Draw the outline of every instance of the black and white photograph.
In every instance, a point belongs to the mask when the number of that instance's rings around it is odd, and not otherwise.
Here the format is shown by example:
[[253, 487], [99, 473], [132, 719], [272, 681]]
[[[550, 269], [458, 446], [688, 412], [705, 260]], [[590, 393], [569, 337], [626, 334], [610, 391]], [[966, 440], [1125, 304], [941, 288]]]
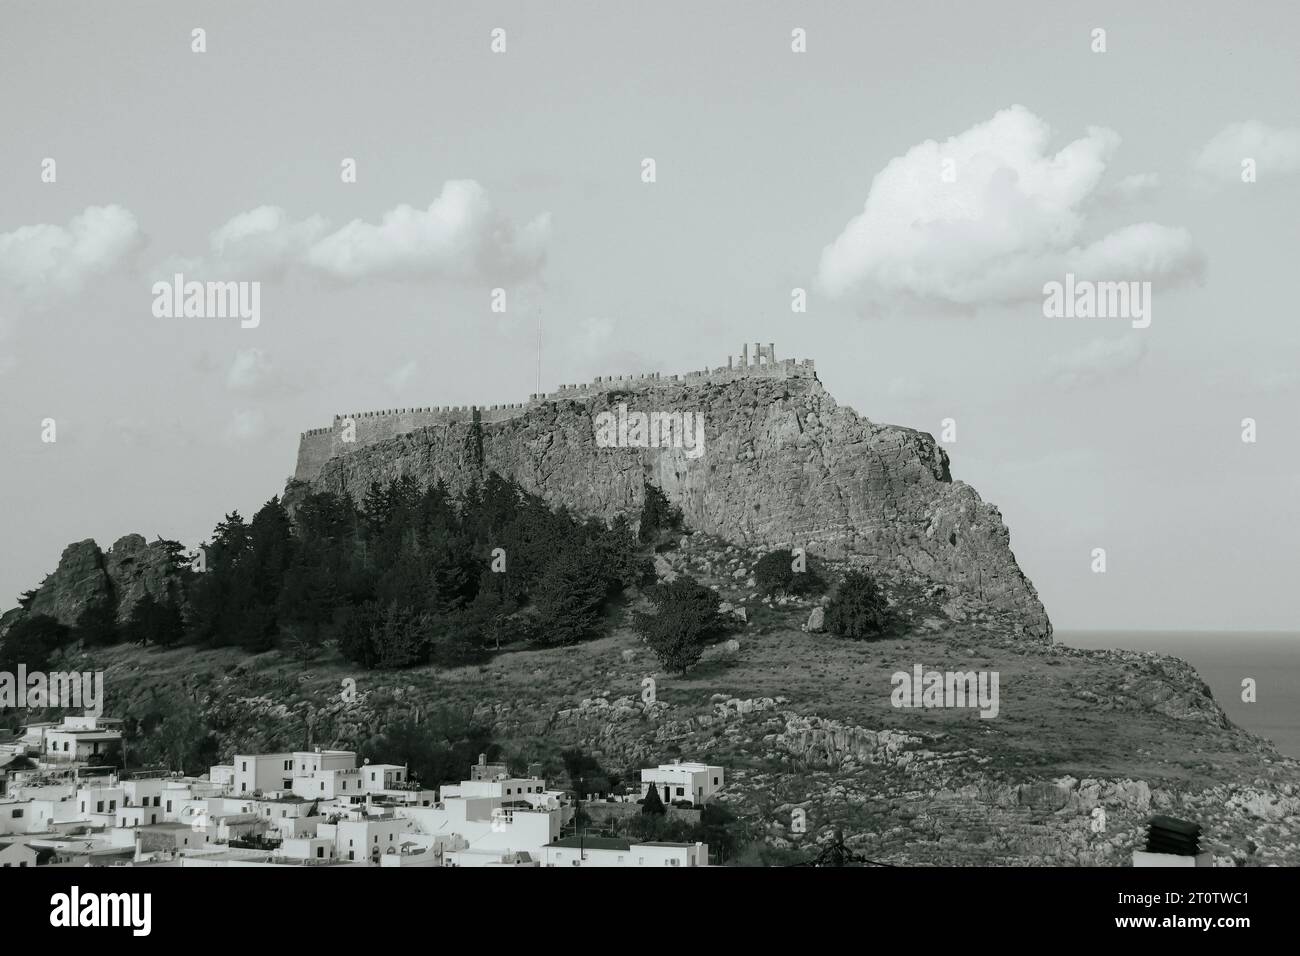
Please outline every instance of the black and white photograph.
[[[456, 929], [451, 900], [530, 898], [537, 928], [627, 903], [647, 930], [778, 927], [729, 899], [818, 899], [848, 916], [862, 903], [916, 925], [944, 898], [976, 918], [1100, 935], [1228, 940], [1285, 919], [1279, 869], [1300, 865], [1300, 316], [1290, 285], [1300, 241], [1300, 7], [1289, 0], [919, 0], [907, 3], [627, 0], [0, 0], [0, 867], [14, 931], [187, 942], [259, 909], [354, 916], [441, 908], [440, 931]], [[520, 874], [506, 885], [432, 872], [351, 877], [328, 870], [500, 868], [652, 868], [605, 881]], [[323, 924], [300, 941], [338, 942]]]

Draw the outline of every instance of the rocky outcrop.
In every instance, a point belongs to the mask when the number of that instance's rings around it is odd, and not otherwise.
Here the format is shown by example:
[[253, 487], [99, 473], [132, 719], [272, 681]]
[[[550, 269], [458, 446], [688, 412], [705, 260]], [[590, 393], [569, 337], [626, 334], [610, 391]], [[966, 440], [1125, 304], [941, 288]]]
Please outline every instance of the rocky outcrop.
[[[783, 379], [752, 378], [692, 385], [660, 382], [539, 402], [511, 420], [434, 425], [370, 444], [324, 462], [310, 483], [292, 483], [285, 497], [290, 507], [305, 487], [363, 495], [371, 483], [408, 475], [425, 484], [443, 480], [454, 493], [495, 470], [555, 504], [608, 518], [617, 513], [638, 514], [646, 479], [661, 488], [694, 529], [754, 547], [805, 546], [814, 554], [860, 562], [883, 577], [945, 584], [972, 603], [1000, 614], [1026, 635], [1048, 639], [1052, 628], [1037, 593], [1016, 563], [1000, 513], [965, 483], [951, 480], [948, 457], [930, 435], [906, 428], [876, 424], [837, 404], [815, 377]], [[599, 447], [596, 438], [596, 416], [625, 405], [628, 412], [694, 413], [703, 417], [705, 441], [702, 455], [689, 448]]]
[[92, 538], [67, 545], [63, 552], [56, 570], [46, 577], [39, 587], [29, 610], [29, 614], [53, 616], [61, 623], [71, 626], [85, 609], [93, 604], [113, 601], [113, 587], [105, 566], [105, 556]]
[[125, 622], [140, 599], [148, 594], [159, 601], [167, 598], [169, 593], [176, 594], [181, 582], [171, 564], [166, 543], [160, 539], [148, 544], [140, 534], [129, 534], [117, 540], [105, 557], [106, 571], [113, 587], [117, 603], [118, 621]]
[[[137, 602], [147, 594], [159, 599], [175, 592], [181, 581], [172, 568], [165, 541], [157, 540], [148, 544], [140, 534], [128, 534], [118, 539], [106, 554], [92, 538], [68, 545], [64, 550], [56, 569], [41, 582], [27, 613], [33, 615], [47, 615], [70, 627], [89, 605], [106, 602], [115, 608], [118, 622], [126, 623]], [[3, 631], [22, 616], [22, 612], [5, 614]]]

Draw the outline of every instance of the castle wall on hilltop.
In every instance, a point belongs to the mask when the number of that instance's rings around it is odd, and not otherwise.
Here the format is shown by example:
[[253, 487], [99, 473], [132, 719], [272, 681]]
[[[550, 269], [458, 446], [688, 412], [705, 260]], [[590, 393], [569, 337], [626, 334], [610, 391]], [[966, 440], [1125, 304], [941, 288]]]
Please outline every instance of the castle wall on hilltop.
[[[307, 485], [314, 490], [363, 496], [372, 483], [408, 476], [423, 486], [443, 481], [454, 496], [493, 472], [517, 481], [523, 488], [575, 513], [604, 517], [639, 514], [646, 481], [660, 488], [694, 529], [754, 547], [808, 547], [812, 554], [864, 562], [875, 572], [945, 585], [950, 595], [1006, 617], [1033, 637], [1048, 638], [1052, 627], [1034, 589], [1018, 568], [1000, 512], [964, 483], [952, 480], [947, 455], [930, 435], [908, 428], [877, 424], [834, 402], [807, 364], [774, 363], [768, 371], [738, 373], [735, 367], [679, 378], [606, 379], [585, 387], [569, 387], [512, 408], [455, 410], [461, 420], [400, 433], [402, 413], [378, 417], [373, 434], [393, 434], [325, 460]], [[636, 394], [629, 407], [652, 403], [655, 411], [698, 415], [705, 432], [704, 453], [693, 458], [684, 447], [610, 447], [597, 442], [595, 416], [612, 402], [598, 397], [612, 389]]]
[[313, 481], [326, 463], [332, 459], [421, 428], [469, 423], [494, 423], [516, 418], [547, 402], [582, 398], [611, 391], [652, 389], [658, 387], [688, 387], [724, 384], [743, 379], [816, 379], [813, 360], [776, 359], [773, 345], [756, 344], [752, 358], [746, 344], [738, 356], [729, 356], [725, 367], [668, 376], [652, 373], [633, 376], [602, 376], [587, 384], [562, 384], [555, 392], [530, 394], [528, 402], [485, 406], [434, 406], [336, 414], [330, 427], [314, 429], [301, 433], [294, 478], [300, 481]]

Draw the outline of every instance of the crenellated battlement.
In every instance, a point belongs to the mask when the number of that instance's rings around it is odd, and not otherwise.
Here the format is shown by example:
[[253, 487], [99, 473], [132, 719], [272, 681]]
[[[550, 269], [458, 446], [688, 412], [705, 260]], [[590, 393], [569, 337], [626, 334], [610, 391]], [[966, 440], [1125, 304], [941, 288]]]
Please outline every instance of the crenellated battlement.
[[547, 402], [592, 397], [606, 392], [666, 388], [698, 387], [731, 383], [745, 378], [817, 379], [813, 360], [775, 359], [774, 344], [755, 343], [752, 357], [747, 343], [738, 356], [728, 356], [726, 366], [665, 376], [658, 373], [596, 377], [590, 384], [561, 384], [555, 392], [530, 394], [528, 402], [482, 406], [430, 406], [335, 414], [332, 426], [302, 431], [295, 478], [311, 481], [329, 459], [377, 442], [397, 437], [423, 427], [509, 421]]

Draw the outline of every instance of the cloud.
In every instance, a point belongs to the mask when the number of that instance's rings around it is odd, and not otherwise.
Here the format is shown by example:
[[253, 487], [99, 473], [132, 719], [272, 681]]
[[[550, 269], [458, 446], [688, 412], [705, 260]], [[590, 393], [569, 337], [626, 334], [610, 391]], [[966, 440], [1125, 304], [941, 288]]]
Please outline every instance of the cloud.
[[265, 415], [260, 409], [241, 409], [234, 412], [226, 427], [225, 436], [230, 443], [241, 443], [253, 441], [265, 435], [267, 430]]
[[1289, 173], [1300, 171], [1300, 128], [1283, 129], [1269, 126], [1257, 120], [1229, 124], [1213, 137], [1194, 158], [1193, 165], [1196, 170], [1213, 178], [1235, 182], [1240, 180], [1243, 158], [1255, 159], [1258, 173]]
[[252, 274], [269, 278], [282, 272], [294, 261], [307, 254], [312, 246], [327, 229], [327, 222], [319, 215], [300, 221], [292, 221], [286, 211], [280, 207], [262, 206], [234, 217], [210, 234], [210, 244], [214, 260], [241, 274]]
[[253, 390], [265, 382], [270, 371], [270, 364], [261, 349], [251, 348], [237, 352], [228, 371], [226, 379], [227, 387], [233, 390]]
[[1049, 362], [1048, 378], [1055, 385], [1067, 389], [1096, 385], [1120, 377], [1134, 370], [1146, 355], [1146, 340], [1140, 335], [1128, 334], [1121, 337], [1109, 339], [1099, 338], [1073, 351], [1053, 357]]
[[1159, 188], [1161, 184], [1159, 175], [1155, 173], [1138, 173], [1124, 177], [1106, 191], [1106, 199], [1115, 199], [1121, 201], [1134, 201]]
[[386, 381], [389, 386], [395, 389], [401, 389], [407, 386], [414, 377], [417, 370], [417, 363], [413, 360], [406, 363], [394, 370], [387, 376]]
[[263, 206], [237, 215], [210, 234], [208, 255], [195, 259], [173, 259], [165, 265], [166, 271], [202, 273], [215, 278], [242, 277], [275, 278], [292, 268], [302, 268], [346, 282], [386, 278], [426, 278], [506, 284], [533, 276], [544, 266], [551, 236], [550, 213], [545, 213], [518, 227], [495, 207], [483, 186], [472, 180], [446, 181], [439, 196], [424, 210], [403, 204], [383, 214], [377, 225], [358, 220], [331, 231], [328, 221], [319, 215], [296, 221], [281, 207]]
[[544, 350], [552, 356], [558, 351], [565, 356], [564, 366], [566, 375], [640, 374], [663, 370], [662, 362], [650, 359], [638, 351], [627, 347], [627, 336], [621, 333], [614, 321], [603, 317], [587, 317], [578, 327], [560, 336], [558, 350], [551, 346], [544, 332]]
[[353, 280], [375, 276], [412, 276], [435, 275], [458, 279], [482, 278], [504, 282], [533, 274], [543, 266], [551, 234], [550, 214], [542, 214], [521, 228], [516, 228], [492, 204], [485, 190], [474, 180], [446, 181], [439, 196], [423, 211], [404, 204], [386, 213], [378, 225], [356, 220], [321, 240], [309, 251], [307, 259], [314, 267], [343, 279]]
[[21, 227], [12, 232], [0, 233], [0, 283], [30, 303], [45, 304], [78, 293], [90, 279], [107, 273], [135, 254], [144, 242], [135, 215], [118, 205], [89, 207], [64, 226], [43, 224]]
[[1095, 126], [1054, 154], [1047, 153], [1051, 127], [1022, 106], [1014, 106], [942, 143], [928, 140], [889, 162], [875, 177], [863, 209], [822, 252], [817, 279], [825, 295], [897, 310], [920, 306], [963, 310], [1040, 299], [1044, 282], [1071, 272], [1081, 277], [1112, 280], [1164, 279], [1179, 282], [1204, 267], [1186, 231], [1148, 223], [1085, 240], [1086, 209], [1102, 196], [1098, 186], [1120, 139], [1115, 132]]

